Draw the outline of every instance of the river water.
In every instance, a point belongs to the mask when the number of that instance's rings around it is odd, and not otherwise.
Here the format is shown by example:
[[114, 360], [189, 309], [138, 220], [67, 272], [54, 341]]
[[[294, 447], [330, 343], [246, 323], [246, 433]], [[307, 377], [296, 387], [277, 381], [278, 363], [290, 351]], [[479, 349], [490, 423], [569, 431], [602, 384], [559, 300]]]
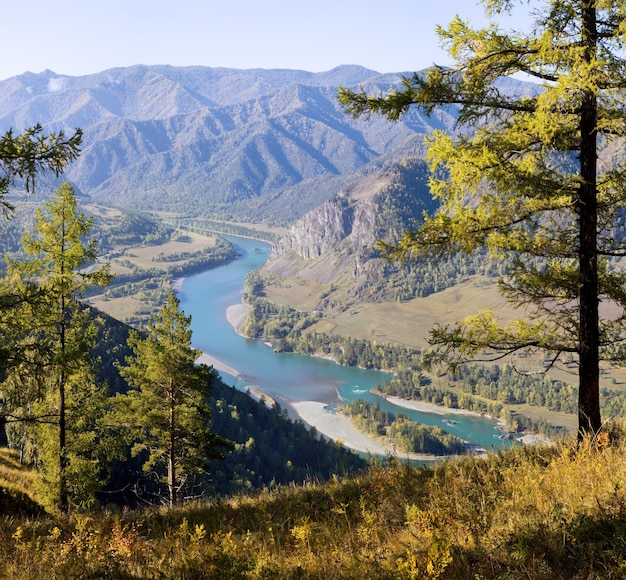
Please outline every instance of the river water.
[[[245, 275], [250, 271], [263, 265], [269, 256], [270, 245], [257, 240], [233, 236], [223, 236], [241, 252], [241, 257], [231, 263], [186, 278], [178, 295], [182, 310], [192, 317], [193, 345], [236, 370], [236, 374], [220, 373], [227, 384], [243, 389], [247, 386], [254, 386], [276, 399], [291, 401], [319, 401], [330, 405], [359, 398], [378, 403], [384, 410], [404, 414], [421, 423], [438, 426], [478, 446], [489, 448], [508, 446], [510, 442], [500, 438], [502, 432], [497, 430], [496, 422], [488, 418], [471, 415], [439, 415], [400, 408], [368, 391], [390, 377], [387, 373], [342, 366], [326, 359], [287, 353], [276, 353], [261, 340], [247, 339], [237, 334], [226, 318], [226, 311], [229, 306], [240, 303]], [[454, 421], [446, 425], [443, 420]]]

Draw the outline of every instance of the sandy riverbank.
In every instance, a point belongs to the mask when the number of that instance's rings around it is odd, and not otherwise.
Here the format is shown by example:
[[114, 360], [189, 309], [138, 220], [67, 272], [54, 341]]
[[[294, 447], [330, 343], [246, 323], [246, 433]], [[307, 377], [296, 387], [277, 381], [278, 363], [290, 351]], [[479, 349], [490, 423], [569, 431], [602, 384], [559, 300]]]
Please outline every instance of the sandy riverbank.
[[339, 441], [347, 448], [363, 453], [385, 456], [389, 455], [421, 461], [431, 461], [439, 458], [432, 455], [409, 453], [397, 451], [393, 448], [369, 437], [354, 427], [349, 418], [343, 415], [329, 411], [324, 403], [312, 401], [302, 401], [298, 402], [290, 402], [290, 405], [304, 422], [315, 427], [319, 433], [335, 441]]
[[205, 364], [213, 367], [217, 370], [227, 373], [236, 377], [240, 375], [238, 370], [226, 364], [212, 356], [206, 353], [202, 353], [196, 362]]
[[236, 332], [241, 335], [250, 309], [250, 305], [242, 303], [228, 306], [226, 313], [226, 318]]
[[466, 415], [483, 416], [479, 413], [463, 409], [451, 408], [427, 402], [403, 399], [398, 397], [386, 395], [378, 392], [377, 394], [396, 406], [421, 412], [442, 415], [449, 415], [453, 414], [460, 415]]

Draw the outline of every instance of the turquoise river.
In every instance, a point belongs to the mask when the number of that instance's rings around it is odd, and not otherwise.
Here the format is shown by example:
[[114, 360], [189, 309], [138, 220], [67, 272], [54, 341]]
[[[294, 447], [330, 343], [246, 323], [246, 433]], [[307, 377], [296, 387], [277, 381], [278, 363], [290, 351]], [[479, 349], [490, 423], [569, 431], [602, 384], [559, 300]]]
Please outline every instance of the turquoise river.
[[[404, 414], [421, 423], [441, 427], [476, 445], [487, 449], [511, 445], [509, 441], [501, 439], [502, 432], [497, 430], [496, 421], [476, 415], [443, 415], [420, 412], [397, 407], [369, 391], [390, 376], [383, 372], [342, 366], [326, 359], [294, 354], [276, 353], [261, 340], [247, 339], [237, 334], [226, 318], [227, 307], [241, 303], [244, 279], [248, 272], [263, 265], [268, 258], [270, 246], [262, 241], [232, 236], [225, 236], [242, 255], [231, 263], [186, 278], [178, 295], [184, 312], [192, 317], [193, 345], [236, 371], [232, 374], [220, 373], [227, 384], [243, 389], [247, 386], [254, 386], [280, 402], [299, 401], [317, 401], [331, 405], [360, 398], [377, 403], [385, 410]], [[452, 420], [453, 424], [445, 424], [442, 420]]]

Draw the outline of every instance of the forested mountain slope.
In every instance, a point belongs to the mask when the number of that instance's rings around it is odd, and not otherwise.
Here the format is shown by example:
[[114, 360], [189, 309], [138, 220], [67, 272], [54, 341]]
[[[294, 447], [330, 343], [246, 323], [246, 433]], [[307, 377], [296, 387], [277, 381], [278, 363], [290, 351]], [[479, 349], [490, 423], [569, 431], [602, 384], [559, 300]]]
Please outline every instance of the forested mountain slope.
[[382, 119], [355, 121], [341, 111], [336, 98], [338, 85], [361, 86], [377, 94], [400, 82], [401, 74], [382, 74], [356, 66], [343, 66], [324, 73], [287, 70], [240, 70], [199, 67], [133, 66], [80, 77], [69, 77], [46, 71], [39, 74], [26, 73], [0, 82], [0, 129], [18, 131], [39, 122], [48, 130], [83, 128], [85, 135], [81, 157], [69, 167], [66, 176], [79, 190], [100, 202], [138, 209], [157, 209], [243, 220], [268, 220], [278, 223], [289, 223], [326, 200], [348, 182], [355, 171], [386, 158], [420, 153], [423, 136], [435, 128], [454, 129], [454, 111], [439, 111], [429, 119], [416, 110], [394, 125]]
[[[287, 416], [287, 412], [276, 405], [271, 408], [218, 379], [213, 383], [211, 429], [217, 434], [235, 443], [234, 450], [225, 453], [225, 460], [212, 462], [210, 473], [196, 482], [196, 493], [229, 495], [237, 492], [263, 488], [271, 485], [323, 481], [336, 474], [353, 473], [365, 467], [366, 462], [356, 454], [325, 439], [321, 439], [301, 422], [294, 422]], [[99, 321], [99, 341], [94, 355], [100, 362], [100, 381], [107, 384], [111, 393], [126, 391], [128, 387], [118, 368], [132, 352], [127, 345], [129, 327], [96, 310], [91, 311]], [[125, 505], [158, 500], [152, 476], [142, 471], [141, 463], [134, 456], [114, 463], [109, 484], [102, 495], [104, 500]]]

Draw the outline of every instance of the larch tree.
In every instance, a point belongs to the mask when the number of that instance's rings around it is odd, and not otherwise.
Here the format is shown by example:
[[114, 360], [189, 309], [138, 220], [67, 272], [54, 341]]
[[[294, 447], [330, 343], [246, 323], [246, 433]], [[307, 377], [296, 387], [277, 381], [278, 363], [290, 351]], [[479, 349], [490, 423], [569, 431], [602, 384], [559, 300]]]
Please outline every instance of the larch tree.
[[[525, 317], [508, 324], [498, 323], [490, 310], [479, 313], [451, 326], [433, 328], [430, 339], [439, 357], [449, 363], [474, 359], [487, 352], [486, 361], [512, 354], [535, 355], [546, 351], [545, 369], [573, 358], [579, 379], [579, 438], [596, 434], [602, 427], [599, 397], [600, 360], [620, 364], [624, 362], [626, 278], [618, 259], [626, 255], [625, 217], [626, 175], [622, 153], [626, 133], [625, 82], [626, 3], [615, 0], [551, 0], [518, 2], [534, 6], [533, 24], [526, 32], [504, 31], [494, 18], [510, 15], [514, 0], [482, 0], [492, 25], [476, 31], [458, 17], [438, 32], [454, 63], [451, 67], [434, 66], [424, 73], [406, 77], [402, 88], [378, 95], [368, 95], [362, 90], [340, 89], [339, 97], [346, 111], [356, 117], [378, 113], [395, 121], [415, 104], [430, 114], [439, 105], [457, 108], [460, 132], [454, 136], [437, 131], [428, 137], [428, 158], [432, 167], [431, 190], [441, 207], [386, 252], [392, 258], [433, 257], [448, 252], [472, 252], [481, 247], [510, 260], [509, 274], [499, 282], [504, 296], [515, 305], [526, 308]], [[502, 80], [519, 73], [536, 84], [523, 86]]]
[[[10, 218], [15, 208], [6, 198], [11, 189], [19, 184], [23, 185], [27, 192], [34, 192], [36, 177], [43, 172], [51, 172], [57, 177], [63, 173], [71, 161], [78, 157], [82, 140], [82, 131], [77, 129], [68, 137], [64, 131], [46, 134], [41, 126], [39, 124], [25, 130], [20, 134], [16, 134], [12, 129], [0, 136], [0, 210], [5, 218]], [[36, 298], [37, 292], [33, 292], [33, 288], [27, 288], [26, 294], [19, 294], [11, 284], [0, 284], [0, 323], [4, 320], [12, 321], [14, 314], [13, 308]], [[20, 360], [15, 355], [11, 333], [0, 334], [0, 376], [6, 368]]]
[[68, 485], [71, 459], [74, 469], [72, 484], [77, 483], [89, 464], [97, 465], [97, 461], [84, 459], [95, 455], [93, 447], [79, 440], [95, 436], [93, 421], [88, 419], [104, 411], [104, 391], [96, 386], [94, 362], [91, 355], [96, 339], [96, 325], [81, 306], [79, 299], [89, 287], [106, 285], [110, 278], [107, 265], [97, 267], [97, 242], [83, 242], [93, 222], [78, 211], [75, 191], [65, 182], [37, 214], [34, 234], [25, 233], [22, 241], [25, 252], [33, 258], [22, 262], [8, 260], [5, 284], [10, 285], [17, 296], [29, 296], [13, 307], [11, 320], [5, 322], [3, 327], [11, 327], [16, 355], [1, 386], [5, 408], [4, 419], [32, 426], [27, 431], [35, 442], [37, 460], [41, 467], [44, 478], [53, 492], [54, 502], [60, 510], [67, 511], [71, 494]]
[[119, 422], [129, 433], [134, 442], [132, 452], [145, 458], [143, 469], [165, 476], [169, 506], [178, 503], [178, 493], [190, 475], [207, 473], [209, 461], [224, 458], [219, 448], [230, 449], [233, 443], [213, 433], [210, 427], [211, 408], [209, 400], [216, 374], [213, 368], [196, 362], [202, 352], [191, 347], [191, 319], [179, 310], [179, 300], [171, 293], [166, 303], [149, 324], [146, 335], [132, 330], [128, 342], [134, 353], [119, 370], [131, 387], [126, 394], [117, 396]]
[[37, 124], [20, 134], [15, 135], [12, 129], [0, 136], [0, 207], [6, 215], [10, 215], [15, 208], [5, 199], [9, 189], [21, 180], [27, 191], [34, 191], [36, 175], [43, 171], [51, 171], [57, 177], [64, 172], [70, 162], [78, 157], [82, 140], [82, 131], [78, 129], [68, 137], [63, 130], [56, 133], [45, 134], [41, 125]]

